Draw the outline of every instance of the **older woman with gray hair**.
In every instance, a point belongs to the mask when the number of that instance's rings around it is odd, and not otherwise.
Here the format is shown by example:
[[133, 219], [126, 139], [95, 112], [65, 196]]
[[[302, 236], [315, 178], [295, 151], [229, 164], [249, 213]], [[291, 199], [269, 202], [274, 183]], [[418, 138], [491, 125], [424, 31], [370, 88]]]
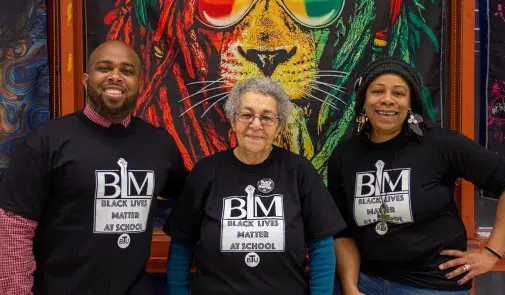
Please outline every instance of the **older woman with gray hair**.
[[[200, 160], [195, 166], [186, 180], [185, 187], [164, 229], [172, 239], [168, 256], [167, 271], [168, 294], [270, 295], [285, 294], [295, 295], [318, 294], [332, 294], [334, 275], [335, 256], [333, 246], [333, 236], [345, 227], [344, 221], [323, 182], [309, 161], [293, 153], [272, 144], [281, 129], [285, 127], [290, 113], [291, 102], [279, 84], [270, 78], [251, 78], [234, 86], [224, 108], [237, 139], [237, 146]], [[193, 260], [197, 271], [195, 277], [190, 281], [190, 270]], [[309, 255], [309, 276], [306, 272], [306, 247]]]

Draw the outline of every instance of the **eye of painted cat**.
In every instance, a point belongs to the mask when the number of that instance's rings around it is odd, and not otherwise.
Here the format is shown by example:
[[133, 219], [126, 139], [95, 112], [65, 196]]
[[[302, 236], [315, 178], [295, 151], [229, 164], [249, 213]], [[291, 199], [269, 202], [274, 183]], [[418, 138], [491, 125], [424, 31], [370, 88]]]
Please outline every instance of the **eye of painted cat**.
[[212, 27], [224, 27], [232, 25], [241, 20], [251, 7], [254, 1], [252, 0], [222, 0], [218, 1], [214, 0], [197, 0], [197, 6], [198, 18], [206, 24]]
[[326, 26], [332, 23], [341, 13], [344, 6], [345, 0], [282, 0], [282, 2], [289, 14], [290, 14], [301, 24], [309, 27], [318, 28]]

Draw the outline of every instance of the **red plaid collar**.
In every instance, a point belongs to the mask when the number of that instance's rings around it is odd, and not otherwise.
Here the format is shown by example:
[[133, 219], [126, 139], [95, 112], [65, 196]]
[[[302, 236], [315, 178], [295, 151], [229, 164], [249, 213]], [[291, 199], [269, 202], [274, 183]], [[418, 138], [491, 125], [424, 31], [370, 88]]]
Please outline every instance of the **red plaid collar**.
[[[109, 128], [108, 127], [113, 123], [98, 113], [92, 108], [87, 103], [83, 111], [84, 115], [93, 122], [101, 126]], [[129, 115], [121, 121], [119, 123], [123, 125], [126, 129], [131, 120], [131, 116]]]

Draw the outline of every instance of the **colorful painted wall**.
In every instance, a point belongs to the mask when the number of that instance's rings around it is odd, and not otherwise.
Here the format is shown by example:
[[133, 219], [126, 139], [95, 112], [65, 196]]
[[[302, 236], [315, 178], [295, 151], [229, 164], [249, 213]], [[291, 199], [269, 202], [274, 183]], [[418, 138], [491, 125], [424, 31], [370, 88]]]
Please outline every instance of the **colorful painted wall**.
[[109, 1], [87, 0], [87, 36], [88, 52], [106, 39], [121, 39], [132, 45], [143, 58], [143, 79], [146, 83], [137, 105], [136, 114], [154, 124], [164, 127], [175, 137], [189, 169], [200, 158], [232, 146], [236, 142], [221, 107], [233, 83], [255, 76], [270, 76], [281, 82], [295, 105], [295, 111], [288, 128], [278, 139], [277, 143], [310, 159], [317, 169], [324, 175], [326, 161], [331, 151], [348, 131], [352, 123], [354, 99], [351, 91], [355, 76], [367, 63], [379, 55], [398, 55], [420, 69], [425, 83], [425, 97], [429, 118], [437, 122], [441, 120], [440, 75], [440, 58], [442, 19], [441, 2], [432, 0], [253, 0], [231, 0], [217, 1], [205, 0], [177, 1], [167, 0]]
[[35, 0], [27, 1], [3, 1], [0, 11], [0, 175], [9, 163], [9, 155], [15, 147], [29, 132], [49, 119], [50, 82], [47, 46], [47, 32], [46, 1]]
[[143, 64], [142, 79], [145, 83], [134, 114], [158, 126], [163, 126], [175, 139], [184, 157], [186, 166], [191, 169], [198, 159], [235, 145], [235, 138], [225, 117], [222, 106], [232, 85], [249, 77], [270, 76], [279, 81], [292, 99], [294, 111], [287, 128], [279, 137], [275, 143], [308, 158], [324, 178], [326, 173], [326, 162], [332, 150], [353, 128], [354, 104], [355, 98], [352, 92], [354, 81], [366, 64], [380, 55], [394, 55], [402, 58], [417, 68], [423, 77], [426, 109], [425, 117], [439, 124], [442, 120], [441, 50], [442, 40], [442, 0], [190, 0], [186, 1], [164, 0], [86, 0], [86, 33], [87, 55], [104, 40], [119, 39], [129, 43], [140, 54]]
[[488, 0], [488, 15], [487, 13], [489, 27], [488, 36], [488, 46], [487, 85], [486, 92], [487, 96], [487, 147], [492, 150], [501, 154], [505, 154], [505, 45], [505, 36], [503, 33], [505, 30], [505, 0]]

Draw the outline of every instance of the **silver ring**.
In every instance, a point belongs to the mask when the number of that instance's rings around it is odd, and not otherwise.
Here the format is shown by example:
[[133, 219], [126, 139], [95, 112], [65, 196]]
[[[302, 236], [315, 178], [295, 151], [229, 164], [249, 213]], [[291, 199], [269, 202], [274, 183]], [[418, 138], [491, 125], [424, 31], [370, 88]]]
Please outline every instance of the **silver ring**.
[[472, 267], [468, 264], [466, 264], [463, 266], [463, 270], [465, 271], [469, 271], [471, 268]]

